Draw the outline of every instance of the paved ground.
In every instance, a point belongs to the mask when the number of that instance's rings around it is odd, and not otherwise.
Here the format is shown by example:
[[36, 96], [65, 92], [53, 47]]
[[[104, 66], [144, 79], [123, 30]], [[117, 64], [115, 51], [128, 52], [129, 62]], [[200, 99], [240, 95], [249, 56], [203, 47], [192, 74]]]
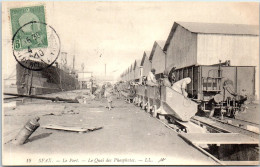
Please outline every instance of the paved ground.
[[247, 107], [246, 111], [242, 112], [238, 112], [237, 116], [236, 117], [237, 119], [241, 119], [247, 121], [255, 123], [260, 124], [260, 115], [259, 111], [260, 109], [259, 102], [255, 101], [257, 102], [253, 103], [247, 104], [248, 109]]
[[[213, 165], [217, 163], [188, 144], [174, 132], [167, 128], [161, 123], [147, 114], [142, 110], [132, 104], [128, 104], [121, 100], [115, 100], [113, 110], [109, 111], [105, 108], [105, 98], [99, 101], [93, 100], [88, 100], [86, 104], [55, 103], [44, 101], [34, 101], [18, 106], [14, 111], [10, 108], [5, 108], [3, 116], [4, 120], [3, 141], [6, 142], [16, 135], [21, 127], [25, 124], [26, 121], [36, 115], [40, 116], [40, 125], [52, 124], [87, 127], [102, 126], [104, 129], [82, 134], [71, 132], [45, 129], [41, 127], [35, 131], [28, 142], [21, 146], [15, 146], [10, 142], [3, 145], [3, 164], [23, 164], [27, 165], [32, 164], [44, 165], [57, 164], [82, 164], [99, 165], [104, 164], [111, 165], [115, 164], [119, 165], [126, 164], [164, 165], [169, 164], [182, 165], [180, 164], [191, 165]], [[73, 98], [73, 93], [69, 93], [69, 97]]]

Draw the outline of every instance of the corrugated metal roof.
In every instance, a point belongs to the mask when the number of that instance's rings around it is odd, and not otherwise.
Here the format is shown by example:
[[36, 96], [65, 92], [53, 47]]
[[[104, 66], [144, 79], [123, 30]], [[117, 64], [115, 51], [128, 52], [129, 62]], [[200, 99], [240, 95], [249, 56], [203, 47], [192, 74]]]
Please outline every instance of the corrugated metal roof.
[[163, 48], [165, 44], [166, 41], [160, 40], [156, 40], [158, 41], [155, 41], [150, 55], [149, 56], [149, 60], [152, 61], [155, 50], [157, 45], [163, 50]]
[[189, 22], [178, 22], [176, 23], [188, 30], [195, 33], [217, 34], [223, 34], [242, 35], [259, 35], [259, 26], [255, 25], [236, 24], [232, 24], [214, 23], [207, 23]]
[[165, 51], [167, 50], [168, 46], [173, 35], [177, 27], [180, 26], [186, 29], [191, 32], [201, 34], [220, 34], [239, 35], [251, 35], [258, 36], [259, 34], [259, 25], [252, 25], [238, 24], [234, 24], [214, 23], [208, 23], [190, 22], [174, 22], [174, 23], [171, 30], [163, 49]]

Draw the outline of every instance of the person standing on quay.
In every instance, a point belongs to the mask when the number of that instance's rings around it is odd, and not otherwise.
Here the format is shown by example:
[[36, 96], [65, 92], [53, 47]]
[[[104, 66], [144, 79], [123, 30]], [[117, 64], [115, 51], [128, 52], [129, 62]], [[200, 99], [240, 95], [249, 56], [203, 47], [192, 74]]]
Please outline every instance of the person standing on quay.
[[113, 89], [113, 85], [112, 87], [111, 83], [108, 82], [105, 87], [105, 89], [104, 96], [105, 96], [107, 100], [108, 108], [110, 111], [112, 108], [112, 104], [113, 98], [112, 100]]

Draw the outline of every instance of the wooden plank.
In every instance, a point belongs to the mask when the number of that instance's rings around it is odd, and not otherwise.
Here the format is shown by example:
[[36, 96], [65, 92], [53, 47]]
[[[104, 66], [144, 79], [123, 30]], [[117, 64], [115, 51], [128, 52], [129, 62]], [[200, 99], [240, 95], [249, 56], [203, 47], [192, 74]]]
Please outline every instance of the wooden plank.
[[181, 137], [185, 139], [194, 144], [259, 144], [259, 140], [237, 133], [191, 133], [187, 134], [179, 134]]
[[90, 131], [99, 130], [97, 129], [102, 129], [102, 127], [84, 128], [86, 127], [77, 127], [65, 126], [61, 125], [47, 124], [49, 125], [44, 125], [40, 127], [48, 129], [61, 130], [68, 131], [79, 132], [84, 133]]

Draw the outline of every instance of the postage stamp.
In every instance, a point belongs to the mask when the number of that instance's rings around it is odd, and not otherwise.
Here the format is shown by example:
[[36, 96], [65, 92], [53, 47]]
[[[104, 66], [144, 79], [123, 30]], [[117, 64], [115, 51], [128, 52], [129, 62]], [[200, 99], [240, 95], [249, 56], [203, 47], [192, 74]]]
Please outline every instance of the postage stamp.
[[[12, 32], [13, 36], [16, 36], [14, 48], [15, 50], [19, 50], [26, 49], [29, 47], [32, 48], [47, 47], [48, 45], [46, 26], [45, 24], [39, 24], [41, 23], [45, 23], [45, 18], [44, 7], [43, 5], [41, 6], [26, 7], [20, 8], [10, 9]], [[27, 24], [30, 22], [35, 22], [34, 24]], [[21, 26], [23, 28], [20, 30]]]
[[26, 7], [10, 9], [11, 22], [12, 28], [12, 33], [13, 37], [12, 40], [13, 54], [16, 60], [21, 66], [30, 70], [39, 71], [51, 66], [57, 60], [60, 50], [60, 41], [59, 37], [54, 28], [50, 26], [45, 23], [45, 18], [44, 5], [40, 6]]

